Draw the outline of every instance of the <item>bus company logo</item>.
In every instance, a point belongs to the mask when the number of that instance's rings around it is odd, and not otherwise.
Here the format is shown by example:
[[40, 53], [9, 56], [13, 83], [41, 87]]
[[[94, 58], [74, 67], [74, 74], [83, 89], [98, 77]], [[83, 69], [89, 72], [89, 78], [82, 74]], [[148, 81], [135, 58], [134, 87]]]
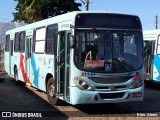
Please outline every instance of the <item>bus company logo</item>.
[[113, 85], [109, 86], [109, 88], [110, 90], [114, 90], [116, 88], [114, 87], [116, 86]]

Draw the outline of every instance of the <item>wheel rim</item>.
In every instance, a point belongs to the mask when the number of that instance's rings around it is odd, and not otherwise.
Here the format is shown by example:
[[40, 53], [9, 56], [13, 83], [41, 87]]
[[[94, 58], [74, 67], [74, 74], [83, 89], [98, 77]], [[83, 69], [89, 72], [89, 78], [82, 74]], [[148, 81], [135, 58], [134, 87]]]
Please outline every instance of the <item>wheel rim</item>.
[[49, 93], [50, 97], [55, 97], [55, 88], [54, 84], [51, 84], [49, 87]]

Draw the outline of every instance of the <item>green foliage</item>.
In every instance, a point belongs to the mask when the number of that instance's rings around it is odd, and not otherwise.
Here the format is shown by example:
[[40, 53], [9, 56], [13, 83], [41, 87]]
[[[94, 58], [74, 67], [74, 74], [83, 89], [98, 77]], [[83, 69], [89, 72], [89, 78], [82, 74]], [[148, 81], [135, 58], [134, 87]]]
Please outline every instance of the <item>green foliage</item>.
[[80, 11], [79, 6], [81, 6], [81, 4], [80, 3], [76, 3], [75, 0], [14, 0], [17, 1], [16, 11], [17, 12], [13, 13], [14, 19], [13, 21], [24, 21], [26, 23], [30, 23], [38, 21], [45, 19], [49, 17], [51, 17], [65, 13], [73, 11]]

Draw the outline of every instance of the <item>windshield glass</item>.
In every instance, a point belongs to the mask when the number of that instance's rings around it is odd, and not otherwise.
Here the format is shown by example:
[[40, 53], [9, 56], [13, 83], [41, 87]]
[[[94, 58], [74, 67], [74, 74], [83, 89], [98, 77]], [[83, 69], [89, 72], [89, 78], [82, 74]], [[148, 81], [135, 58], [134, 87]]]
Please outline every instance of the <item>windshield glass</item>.
[[142, 36], [141, 32], [115, 31], [95, 30], [77, 30], [76, 33], [76, 38], [75, 59], [75, 64], [79, 69], [87, 71], [102, 72], [123, 72], [135, 70], [141, 68], [143, 64], [143, 58], [142, 60], [143, 54], [143, 45]]

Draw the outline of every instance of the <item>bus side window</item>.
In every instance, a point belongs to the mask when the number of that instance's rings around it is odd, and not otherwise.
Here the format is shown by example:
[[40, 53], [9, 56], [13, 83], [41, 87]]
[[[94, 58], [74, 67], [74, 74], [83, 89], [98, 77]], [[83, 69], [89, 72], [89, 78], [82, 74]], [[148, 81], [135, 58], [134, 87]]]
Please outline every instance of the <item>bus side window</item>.
[[38, 53], [44, 53], [45, 48], [44, 50], [45, 46], [46, 32], [46, 28], [44, 27], [40, 28], [39, 27], [36, 31], [36, 35], [35, 44], [35, 52]]
[[54, 54], [55, 50], [54, 52], [55, 41], [57, 38], [58, 25], [56, 24], [52, 25], [51, 25], [47, 27], [46, 41], [45, 48], [45, 53], [48, 54]]
[[10, 35], [7, 35], [6, 38], [5, 51], [8, 52], [9, 51], [9, 47]]
[[25, 33], [26, 35], [25, 31], [21, 32], [20, 31], [19, 38], [19, 50], [22, 54], [25, 50]]
[[17, 33], [19, 32], [15, 33], [14, 44], [14, 52], [19, 52], [19, 45], [20, 47], [19, 42], [19, 33]]

